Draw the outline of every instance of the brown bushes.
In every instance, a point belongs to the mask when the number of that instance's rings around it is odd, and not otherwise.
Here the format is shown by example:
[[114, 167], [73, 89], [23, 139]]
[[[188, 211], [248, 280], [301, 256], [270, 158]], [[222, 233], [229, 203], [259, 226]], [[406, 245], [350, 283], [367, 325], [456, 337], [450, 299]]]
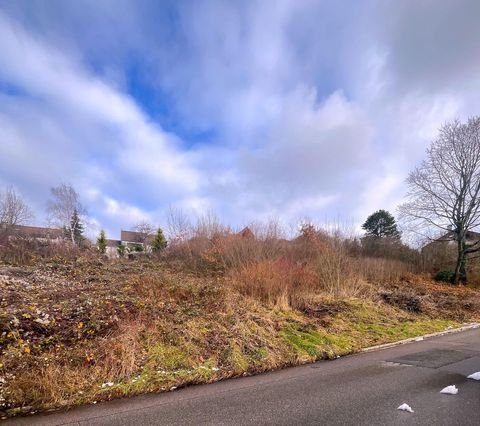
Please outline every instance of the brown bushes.
[[364, 285], [363, 277], [357, 270], [354, 260], [349, 256], [343, 241], [337, 238], [331, 240], [322, 252], [318, 254], [314, 261], [316, 266], [321, 290], [334, 297], [342, 297], [357, 296]]
[[[389, 257], [367, 256], [374, 248], [386, 250], [380, 243], [376, 245], [371, 241], [364, 247], [359, 239], [346, 237], [337, 227], [328, 232], [307, 223], [301, 227], [297, 236], [287, 239], [279, 224], [273, 221], [263, 225], [254, 225], [239, 232], [221, 224], [213, 214], [199, 218], [194, 226], [184, 219], [172, 218], [175, 234], [161, 258], [181, 270], [194, 272], [198, 275], [222, 274], [229, 277], [234, 287], [242, 293], [269, 305], [286, 306], [301, 308], [322, 295], [336, 298], [357, 296], [369, 288], [368, 284], [396, 280], [419, 269], [413, 254], [411, 263], [396, 259], [392, 253], [406, 250], [403, 246], [387, 244]], [[26, 240], [5, 241], [0, 250], [0, 261], [11, 264], [27, 264], [39, 259], [51, 258], [57, 256], [68, 259], [74, 259], [88, 252], [66, 243], [44, 243]], [[139, 280], [136, 289], [146, 297], [158, 297], [164, 290], [151, 283]], [[92, 256], [98, 255], [92, 250]]]
[[56, 258], [61, 258], [70, 260], [74, 260], [91, 252], [88, 246], [79, 247], [68, 242], [62, 241], [49, 242], [26, 238], [18, 238], [12, 239], [4, 238], [0, 238], [0, 261], [6, 264], [19, 266], [24, 265], [31, 265], [41, 260]]
[[365, 280], [372, 282], [383, 282], [394, 281], [418, 272], [418, 267], [414, 264], [404, 262], [396, 260], [381, 258], [358, 257], [353, 260], [353, 269]]
[[228, 228], [222, 227], [216, 222], [211, 222], [210, 227], [205, 225], [198, 226], [189, 238], [174, 241], [170, 246], [167, 257], [188, 266], [199, 273], [211, 272], [227, 274], [232, 283], [241, 293], [272, 306], [289, 306], [295, 308], [302, 308], [320, 296], [327, 296], [336, 298], [357, 296], [369, 290], [369, 283], [396, 280], [417, 270], [417, 263], [379, 257], [365, 257], [358, 239], [345, 238], [338, 229], [328, 232], [309, 224], [302, 225], [297, 237], [287, 240], [278, 225], [272, 224], [262, 227], [257, 226], [254, 230], [246, 229], [239, 233], [235, 233]]
[[[264, 225], [253, 225], [254, 233], [250, 228], [246, 228], [240, 232], [234, 232], [231, 228], [221, 225], [212, 214], [198, 219], [198, 223], [194, 226], [183, 223], [174, 227], [174, 236], [170, 241], [165, 256], [171, 261], [179, 263], [188, 268], [202, 273], [214, 271], [224, 271], [241, 267], [259, 261], [280, 258], [285, 252], [288, 241], [283, 238], [283, 234], [278, 224], [273, 221]], [[177, 217], [171, 221], [180, 221]]]
[[286, 259], [280, 259], [276, 260], [265, 260], [254, 263], [235, 269], [230, 272], [230, 277], [234, 286], [243, 294], [259, 300], [264, 303], [284, 308], [290, 306], [294, 308], [303, 308], [313, 296], [318, 288], [318, 280], [314, 270], [307, 265], [302, 265], [294, 264]]

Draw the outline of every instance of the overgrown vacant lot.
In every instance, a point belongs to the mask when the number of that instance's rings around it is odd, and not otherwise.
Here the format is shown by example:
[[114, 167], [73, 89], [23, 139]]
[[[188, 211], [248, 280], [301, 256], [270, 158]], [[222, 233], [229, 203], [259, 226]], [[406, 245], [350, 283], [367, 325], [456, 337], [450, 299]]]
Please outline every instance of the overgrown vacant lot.
[[[167, 391], [186, 384], [201, 383], [349, 354], [365, 347], [453, 327], [479, 318], [479, 290], [438, 284], [423, 276], [404, 274], [382, 282], [365, 281], [352, 293], [333, 296], [327, 292], [316, 292], [293, 301], [291, 289], [276, 297], [266, 297], [275, 293], [271, 282], [288, 281], [293, 287], [298, 281], [282, 274], [282, 263], [237, 269], [200, 273], [164, 259], [105, 260], [94, 256], [80, 257], [75, 260], [52, 258], [27, 266], [0, 265], [0, 410], [3, 416], [74, 405], [147, 392]], [[253, 281], [258, 291], [245, 284]], [[296, 273], [307, 274], [302, 265]]]

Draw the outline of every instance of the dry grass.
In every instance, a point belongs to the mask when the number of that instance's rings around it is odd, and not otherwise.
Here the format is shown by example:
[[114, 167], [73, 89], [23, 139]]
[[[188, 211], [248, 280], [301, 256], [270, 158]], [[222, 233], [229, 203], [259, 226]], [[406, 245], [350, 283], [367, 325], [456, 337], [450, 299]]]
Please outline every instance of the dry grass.
[[73, 260], [82, 256], [95, 255], [95, 252], [86, 242], [84, 247], [79, 247], [67, 242], [61, 241], [52, 243], [26, 238], [7, 239], [7, 236], [0, 234], [0, 262], [11, 265], [33, 265], [43, 260], [55, 258]]
[[351, 353], [365, 346], [443, 329], [480, 317], [479, 290], [438, 284], [417, 273], [418, 265], [392, 258], [368, 257], [358, 249], [358, 242], [342, 237], [338, 232], [328, 233], [306, 224], [296, 238], [287, 241], [275, 222], [255, 230], [255, 234], [238, 235], [211, 217], [186, 230], [183, 222], [177, 226], [180, 235], [160, 257], [141, 256], [134, 259], [109, 260], [88, 251], [40, 256], [30, 253], [28, 262], [23, 266], [0, 265], [0, 412], [9, 416], [32, 410], [62, 407], [146, 392], [161, 391], [193, 383], [202, 383]]
[[360, 258], [356, 258], [352, 263], [352, 267], [356, 274], [360, 276], [366, 281], [379, 283], [395, 281], [412, 275], [417, 273], [418, 269], [416, 265], [412, 265], [402, 261], [382, 258], [376, 258], [362, 257]]
[[293, 264], [289, 261], [285, 259], [280, 259], [275, 261], [269, 260], [253, 263], [231, 271], [229, 278], [234, 286], [243, 294], [268, 305], [283, 308], [291, 307], [295, 309], [301, 309], [319, 293], [319, 283], [318, 278], [314, 270], [307, 265], [303, 265]]
[[[168, 263], [138, 258], [133, 261], [105, 262], [79, 260], [27, 268], [1, 268], [0, 289], [2, 298], [0, 372], [3, 381], [0, 391], [6, 415], [13, 415], [29, 410], [68, 406], [146, 392], [160, 391], [193, 383], [202, 383], [350, 353], [366, 345], [442, 329], [475, 316], [473, 301], [479, 299], [477, 290], [450, 289], [439, 298], [431, 298], [420, 303], [421, 312], [413, 312], [398, 298], [382, 299], [371, 294], [372, 301], [341, 297], [324, 289], [315, 263], [299, 264], [285, 259], [256, 262], [217, 276], [182, 273]], [[417, 281], [406, 284], [401, 282], [378, 290], [398, 295], [407, 288], [410, 296], [423, 298], [423, 294], [440, 288], [438, 284]], [[455, 302], [463, 301], [461, 317]]]

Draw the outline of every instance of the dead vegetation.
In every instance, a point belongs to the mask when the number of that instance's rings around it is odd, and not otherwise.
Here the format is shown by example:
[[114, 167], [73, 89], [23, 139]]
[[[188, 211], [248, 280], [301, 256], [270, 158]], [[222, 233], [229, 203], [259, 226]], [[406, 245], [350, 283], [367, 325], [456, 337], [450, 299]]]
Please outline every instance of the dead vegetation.
[[419, 274], [415, 262], [407, 263], [399, 259], [373, 257], [360, 253], [354, 241], [320, 231], [312, 227], [304, 227], [297, 238], [287, 241], [274, 225], [261, 232], [236, 234], [225, 228], [208, 222], [187, 237], [172, 242], [168, 250], [157, 256], [109, 260], [91, 251], [71, 250], [62, 246], [42, 251], [29, 250], [28, 257], [2, 254], [0, 268], [0, 410], [4, 416], [75, 405], [139, 393], [165, 391], [192, 383], [201, 383], [344, 355], [367, 346], [440, 330], [477, 319], [480, 311], [479, 290], [436, 283], [427, 276]]

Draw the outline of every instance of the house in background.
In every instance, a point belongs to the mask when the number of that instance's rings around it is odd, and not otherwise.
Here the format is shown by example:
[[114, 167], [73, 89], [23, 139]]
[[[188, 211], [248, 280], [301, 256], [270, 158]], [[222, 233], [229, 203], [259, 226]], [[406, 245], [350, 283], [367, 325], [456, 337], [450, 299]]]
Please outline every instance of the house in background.
[[[457, 242], [454, 233], [450, 231], [438, 238], [431, 241], [422, 247], [421, 252], [424, 266], [435, 272], [442, 270], [452, 270], [455, 266], [457, 255]], [[480, 244], [480, 233], [472, 231], [467, 231], [466, 236], [466, 244], [469, 245]]]
[[9, 238], [14, 238], [33, 239], [44, 242], [58, 241], [62, 240], [64, 236], [64, 232], [62, 229], [54, 228], [32, 226], [20, 225], [14, 225], [7, 230]]
[[149, 234], [140, 232], [134, 231], [121, 230], [121, 236], [120, 240], [107, 239], [107, 245], [106, 254], [110, 257], [119, 257], [119, 247], [123, 246], [126, 253], [139, 252], [149, 252], [151, 249], [151, 245], [154, 239], [154, 236]]
[[152, 242], [153, 242], [154, 236], [149, 234], [135, 231], [131, 231], [121, 230], [121, 239], [122, 243], [128, 246], [129, 245], [133, 246], [140, 245], [146, 248], [150, 247]]
[[[0, 235], [4, 232], [8, 239], [28, 239], [43, 242], [59, 242], [64, 240], [64, 229], [21, 225], [17, 225], [8, 227], [0, 223]], [[119, 257], [119, 247], [124, 246], [125, 253], [144, 252], [150, 252], [154, 236], [146, 233], [133, 231], [121, 230], [121, 237], [119, 240], [107, 239], [107, 243], [106, 254], [110, 257]]]
[[255, 239], [255, 235], [249, 227], [247, 226], [237, 233], [237, 235], [243, 238], [248, 239]]
[[119, 256], [119, 248], [121, 245], [121, 241], [119, 240], [107, 239], [106, 244], [107, 242], [106, 251], [106, 255], [111, 258], [114, 258]]

